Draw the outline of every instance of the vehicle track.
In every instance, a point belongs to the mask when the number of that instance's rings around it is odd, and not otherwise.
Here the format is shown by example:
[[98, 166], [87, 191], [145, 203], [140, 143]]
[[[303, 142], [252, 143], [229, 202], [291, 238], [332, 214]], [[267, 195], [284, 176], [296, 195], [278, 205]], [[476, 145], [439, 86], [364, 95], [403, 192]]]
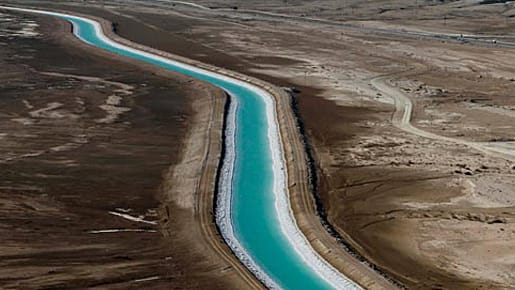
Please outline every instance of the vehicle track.
[[392, 124], [396, 127], [406, 132], [422, 137], [439, 141], [448, 142], [469, 147], [486, 155], [515, 162], [515, 151], [500, 147], [492, 146], [492, 143], [482, 142], [473, 142], [455, 138], [440, 135], [417, 128], [411, 122], [413, 111], [413, 103], [408, 95], [398, 88], [389, 84], [388, 81], [395, 77], [403, 76], [407, 77], [423, 73], [428, 69], [419, 64], [415, 69], [396, 73], [378, 76], [370, 80], [370, 84], [378, 91], [394, 100], [395, 110], [392, 116]]

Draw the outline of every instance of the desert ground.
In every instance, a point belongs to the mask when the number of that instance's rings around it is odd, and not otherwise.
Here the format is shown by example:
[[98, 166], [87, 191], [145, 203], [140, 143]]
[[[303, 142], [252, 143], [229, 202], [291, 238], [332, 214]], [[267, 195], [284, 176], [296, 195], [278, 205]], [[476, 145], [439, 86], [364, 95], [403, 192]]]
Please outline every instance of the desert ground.
[[[515, 49], [509, 46], [513, 36], [513, 4], [507, 1], [266, 1], [196, 1], [201, 7], [170, 1], [66, 1], [66, 5], [42, 1], [5, 2], [83, 13], [113, 21], [117, 35], [144, 45], [253, 76], [296, 92], [297, 113], [304, 126], [311, 153], [315, 161], [320, 214], [348, 247], [398, 286], [417, 289], [509, 289], [515, 286], [515, 145], [515, 96]], [[95, 63], [101, 55], [73, 54], [53, 37], [52, 21], [23, 16], [22, 36], [4, 27], [0, 52], [11, 73], [2, 72], [2, 177], [1, 185], [3, 221], [3, 246], [0, 285], [17, 286], [65, 285], [77, 279], [87, 287], [99, 280], [125, 287], [129, 284], [160, 288], [168, 283], [204, 289], [206, 285], [224, 288], [239, 285], [238, 278], [213, 257], [204, 265], [194, 260], [205, 244], [198, 236], [183, 238], [181, 234], [192, 225], [193, 211], [173, 210], [172, 234], [155, 225], [164, 202], [159, 190], [164, 172], [179, 161], [190, 126], [188, 120], [193, 117], [191, 92], [201, 91], [200, 95], [221, 94], [200, 84], [181, 81], [180, 77], [139, 73], [140, 67], [117, 60], [114, 73]], [[130, 229], [142, 232], [95, 233], [104, 229]], [[143, 216], [144, 223], [126, 220], [120, 215]], [[412, 116], [405, 123], [406, 102], [412, 105]], [[105, 56], [102, 62], [116, 62]]]
[[[197, 166], [213, 166], [201, 154], [207, 135], [213, 127], [215, 138], [221, 134], [219, 118], [213, 119], [211, 114], [222, 114], [226, 98], [222, 92], [208, 85], [115, 56], [88, 51], [70, 35], [70, 24], [47, 17], [39, 17], [2, 11], [0, 29], [0, 55], [2, 64], [1, 83], [2, 120], [0, 210], [2, 214], [1, 237], [0, 289], [42, 289], [99, 287], [119, 289], [164, 288], [240, 288], [241, 280], [222, 259], [205, 249], [211, 246], [203, 238], [200, 213], [194, 208], [204, 203], [212, 204], [213, 190], [197, 196], [189, 184], [196, 179]], [[191, 159], [204, 160], [190, 167]], [[202, 205], [207, 213], [213, 205]]]

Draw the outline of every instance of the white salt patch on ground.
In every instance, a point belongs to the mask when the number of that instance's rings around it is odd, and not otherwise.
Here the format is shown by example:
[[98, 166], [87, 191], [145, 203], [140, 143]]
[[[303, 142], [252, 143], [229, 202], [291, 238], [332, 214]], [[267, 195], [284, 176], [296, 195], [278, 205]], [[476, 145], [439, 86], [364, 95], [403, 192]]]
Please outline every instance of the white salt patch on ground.
[[137, 216], [139, 217], [132, 216], [128, 214], [121, 213], [112, 211], [109, 211], [109, 214], [121, 217], [128, 220], [138, 222], [145, 223], [153, 225], [157, 225], [157, 221], [148, 221], [144, 219], [144, 216]]
[[79, 145], [75, 143], [66, 143], [66, 144], [55, 146], [50, 148], [51, 151], [57, 152], [69, 150], [77, 148], [77, 147], [81, 145]]
[[156, 280], [161, 278], [158, 276], [154, 276], [150, 277], [144, 278], [134, 280], [132, 281], [136, 283], [141, 282], [151, 281]]
[[72, 142], [68, 142], [64, 144], [51, 147], [50, 150], [54, 152], [57, 152], [70, 150], [78, 148], [84, 144], [88, 143], [88, 139], [86, 134], [80, 134], [73, 137]]
[[115, 95], [109, 95], [106, 101], [107, 106], [108, 105], [117, 106], [121, 104], [122, 97]]
[[110, 233], [129, 232], [146, 232], [153, 233], [157, 232], [156, 230], [140, 229], [107, 229], [103, 230], [94, 230], [88, 231], [88, 233], [93, 234]]
[[113, 105], [103, 104], [105, 105], [100, 105], [99, 108], [100, 108], [106, 112], [107, 114], [104, 118], [96, 119], [95, 122], [100, 123], [109, 124], [114, 122], [118, 119], [120, 115], [127, 112], [131, 110], [130, 108], [126, 107], [118, 107]]
[[[130, 111], [130, 108], [126, 107], [119, 106], [123, 99], [121, 96], [115, 95], [111, 95], [106, 98], [105, 104], [99, 106], [100, 109], [104, 110], [107, 114], [105, 117], [94, 120], [96, 121], [94, 122], [108, 124], [115, 122], [122, 114]], [[123, 88], [114, 91], [124, 95], [128, 95], [132, 94], [132, 87], [128, 86], [120, 86]]]
[[20, 155], [17, 155], [12, 152], [5, 154], [6, 156], [4, 157], [0, 157], [0, 162], [8, 162], [13, 160], [25, 158], [36, 157], [44, 154], [46, 152], [42, 150], [39, 151], [37, 151], [24, 154]]
[[512, 155], [515, 151], [515, 141], [508, 141], [504, 142], [487, 142], [485, 146], [489, 148], [494, 148], [497, 150], [506, 154]]
[[24, 99], [23, 101], [22, 99], [22, 101], [27, 109], [33, 109], [34, 107], [35, 106], [31, 105], [29, 101]]
[[36, 22], [31, 20], [2, 13], [0, 13], [0, 36], [7, 37], [17, 37], [30, 38], [35, 37], [41, 35], [37, 30], [39, 26]]
[[36, 118], [53, 118], [51, 119], [58, 118], [62, 118], [65, 116], [64, 115], [58, 112], [54, 111], [54, 110], [63, 106], [63, 104], [58, 102], [50, 102], [52, 103], [48, 103], [46, 107], [41, 109], [36, 110], [29, 112], [30, 116]]
[[116, 208], [115, 210], [119, 212], [125, 213], [129, 213], [133, 210], [132, 209], [128, 208], [127, 209], [121, 208]]

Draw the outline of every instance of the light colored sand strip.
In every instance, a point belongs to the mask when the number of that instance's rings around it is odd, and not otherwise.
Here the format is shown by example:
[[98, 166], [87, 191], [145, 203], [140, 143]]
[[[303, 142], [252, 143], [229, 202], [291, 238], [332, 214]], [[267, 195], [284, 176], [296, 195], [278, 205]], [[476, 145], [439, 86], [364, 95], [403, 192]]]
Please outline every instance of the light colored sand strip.
[[112, 211], [109, 211], [109, 214], [121, 217], [125, 219], [137, 222], [139, 222], [153, 225], [157, 225], [157, 222], [155, 221], [148, 221], [143, 219], [145, 218], [141, 217], [138, 217], [132, 216], [128, 214], [120, 213]]
[[175, 4], [181, 4], [183, 5], [192, 7], [204, 10], [210, 10], [210, 8], [202, 5], [191, 2], [181, 1], [166, 1], [161, 0], [160, 2], [165, 2]]
[[153, 233], [157, 232], [156, 230], [138, 229], [107, 229], [103, 230], [94, 230], [88, 231], [88, 233], [93, 234], [110, 233], [129, 232], [146, 232]]
[[138, 283], [139, 282], [143, 282], [156, 280], [160, 279], [160, 276], [153, 276], [145, 278], [144, 278], [133, 280], [132, 282]]

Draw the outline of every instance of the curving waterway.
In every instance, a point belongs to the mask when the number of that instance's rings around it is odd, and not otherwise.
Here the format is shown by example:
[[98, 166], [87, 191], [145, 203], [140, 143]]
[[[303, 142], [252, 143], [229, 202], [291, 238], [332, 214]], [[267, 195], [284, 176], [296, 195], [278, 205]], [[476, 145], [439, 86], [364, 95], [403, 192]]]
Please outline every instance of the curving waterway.
[[216, 213], [216, 220], [226, 242], [241, 261], [269, 288], [298, 289], [361, 289], [356, 284], [341, 274], [315, 252], [297, 226], [290, 207], [281, 139], [277, 122], [274, 99], [270, 94], [262, 89], [239, 80], [132, 48], [110, 40], [103, 34], [100, 24], [87, 18], [53, 12], [0, 6], [0, 8], [56, 16], [67, 20], [73, 24], [75, 36], [93, 46], [131, 58], [142, 61], [210, 83], [223, 89], [231, 96], [231, 104], [227, 113], [227, 120], [225, 144], [226, 152], [222, 164]]

